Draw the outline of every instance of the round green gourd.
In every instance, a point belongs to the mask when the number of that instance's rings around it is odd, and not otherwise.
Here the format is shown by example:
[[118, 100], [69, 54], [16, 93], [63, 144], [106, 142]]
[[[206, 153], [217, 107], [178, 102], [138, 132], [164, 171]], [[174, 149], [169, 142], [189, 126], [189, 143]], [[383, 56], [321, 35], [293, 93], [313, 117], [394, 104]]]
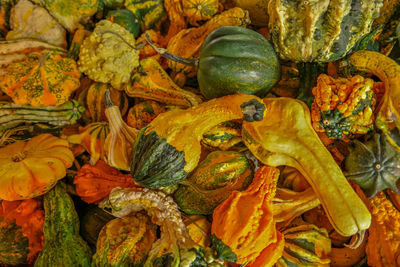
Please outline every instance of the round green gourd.
[[126, 29], [133, 34], [136, 39], [138, 37], [140, 33], [141, 27], [140, 20], [141, 22], [141, 17], [139, 12], [134, 13], [130, 10], [125, 9], [121, 9], [119, 10], [112, 10], [108, 12], [106, 17], [108, 20], [112, 20], [113, 22], [118, 24]]
[[203, 44], [200, 52], [200, 56], [197, 60], [187, 59], [171, 54], [164, 50], [155, 47], [148, 36], [146, 36], [147, 40], [157, 52], [171, 60], [184, 64], [197, 66], [197, 78], [201, 93], [208, 99], [215, 98], [231, 94], [239, 93], [250, 94], [264, 97], [280, 79], [281, 72], [278, 58], [270, 42], [260, 34], [252, 30], [236, 26], [225, 26], [217, 29], [207, 36]]
[[212, 214], [213, 210], [230, 195], [233, 190], [244, 190], [251, 182], [254, 173], [248, 160], [243, 153], [231, 151], [214, 151], [209, 154], [197, 167], [189, 177], [183, 181], [174, 195], [174, 198], [179, 207], [187, 214], [201, 214], [205, 215]]
[[258, 33], [252, 30], [235, 26], [226, 26], [217, 29], [207, 36], [203, 44], [200, 54], [197, 76], [201, 92], [205, 97], [209, 99], [235, 93], [255, 94], [263, 98], [280, 79], [280, 67], [277, 56], [270, 42]]
[[346, 177], [359, 185], [363, 190], [366, 196], [370, 198], [375, 196], [380, 191], [389, 188], [398, 193], [400, 192], [396, 185], [396, 181], [400, 178], [400, 153], [393, 148], [387, 140], [385, 136], [376, 133], [373, 138], [363, 143], [355, 139], [353, 143], [349, 148], [350, 152], [345, 161], [345, 167], [347, 171], [344, 173]]

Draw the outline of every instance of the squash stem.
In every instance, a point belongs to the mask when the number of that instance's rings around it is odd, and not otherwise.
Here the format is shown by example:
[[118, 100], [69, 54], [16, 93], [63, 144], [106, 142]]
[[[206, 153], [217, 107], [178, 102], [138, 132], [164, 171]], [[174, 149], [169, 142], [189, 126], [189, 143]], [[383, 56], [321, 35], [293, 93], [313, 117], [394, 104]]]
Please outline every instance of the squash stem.
[[160, 48], [158, 47], [152, 42], [148, 33], [145, 33], [145, 36], [146, 40], [153, 49], [159, 54], [164, 57], [179, 63], [190, 66], [194, 66], [197, 68], [199, 63], [199, 59], [191, 59], [178, 56], [168, 52], [165, 48]]
[[104, 31], [100, 33], [102, 34], [100, 35], [103, 35], [107, 33], [109, 33], [115, 35], [121, 39], [124, 43], [134, 50], [138, 50], [137, 51], [144, 47], [145, 46], [141, 43], [139, 43], [136, 47], [131, 45], [128, 41], [126, 41], [124, 37], [123, 37], [119, 34], [115, 32], [111, 31]]
[[105, 100], [106, 108], [110, 108], [110, 107], [114, 106], [114, 105], [111, 99], [110, 95], [110, 91], [107, 89], [105, 92]]
[[314, 98], [312, 92], [313, 87], [315, 87], [317, 83], [317, 79], [320, 74], [326, 72], [327, 64], [323, 64], [311, 62], [301, 62], [297, 64], [299, 73], [300, 81], [297, 99], [298, 99], [306, 103], [310, 108]]

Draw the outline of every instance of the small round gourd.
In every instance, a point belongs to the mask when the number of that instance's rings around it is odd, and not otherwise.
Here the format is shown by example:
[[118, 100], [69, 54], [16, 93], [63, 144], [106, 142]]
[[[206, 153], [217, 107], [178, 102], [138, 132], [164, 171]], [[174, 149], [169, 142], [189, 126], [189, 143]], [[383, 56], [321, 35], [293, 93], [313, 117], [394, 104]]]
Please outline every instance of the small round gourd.
[[375, 196], [380, 191], [389, 188], [398, 193], [400, 192], [396, 185], [396, 181], [400, 178], [400, 155], [390, 144], [385, 136], [376, 133], [373, 138], [364, 143], [363, 143], [355, 139], [351, 147], [349, 145], [350, 153], [345, 161], [345, 165], [347, 172], [345, 172], [346, 177], [359, 185], [363, 190], [366, 196], [370, 198]]

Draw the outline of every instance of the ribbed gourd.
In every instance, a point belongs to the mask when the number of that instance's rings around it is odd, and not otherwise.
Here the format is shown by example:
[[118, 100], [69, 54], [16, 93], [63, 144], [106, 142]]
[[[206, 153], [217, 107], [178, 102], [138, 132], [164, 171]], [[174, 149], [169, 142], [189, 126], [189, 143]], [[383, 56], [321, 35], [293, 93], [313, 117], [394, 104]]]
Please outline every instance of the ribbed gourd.
[[375, 134], [372, 138], [364, 143], [355, 139], [349, 147], [350, 152], [345, 161], [345, 167], [347, 171], [345, 173], [346, 177], [359, 185], [363, 190], [366, 196], [370, 198], [375, 196], [380, 191], [389, 188], [398, 193], [400, 192], [396, 184], [397, 181], [400, 177], [400, 153], [395, 150], [384, 135]]
[[214, 151], [209, 154], [197, 167], [188, 178], [182, 181], [178, 189], [175, 193], [174, 198], [180, 208], [187, 214], [201, 214], [206, 215], [211, 214], [216, 207], [230, 195], [233, 190], [243, 190], [250, 184], [253, 176], [253, 172], [251, 164], [243, 153], [230, 151]]
[[89, 247], [79, 234], [79, 219], [72, 200], [67, 192], [65, 183], [59, 182], [55, 187], [44, 196], [44, 204], [45, 214], [44, 231], [45, 243], [35, 263], [34, 267], [71, 266], [75, 266], [90, 267], [92, 254]]

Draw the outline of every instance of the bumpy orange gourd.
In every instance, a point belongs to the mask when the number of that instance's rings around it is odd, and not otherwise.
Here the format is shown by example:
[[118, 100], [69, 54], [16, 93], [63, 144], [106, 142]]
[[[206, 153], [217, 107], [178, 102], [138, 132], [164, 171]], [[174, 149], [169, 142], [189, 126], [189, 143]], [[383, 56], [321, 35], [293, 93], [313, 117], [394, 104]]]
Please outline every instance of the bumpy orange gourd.
[[137, 187], [132, 178], [129, 174], [123, 174], [116, 169], [107, 165], [103, 160], [99, 160], [94, 166], [87, 164], [82, 167], [77, 173], [74, 179], [74, 183], [76, 187], [76, 192], [81, 198], [83, 200], [88, 203], [93, 203], [97, 204], [107, 197], [113, 188], [120, 187], [124, 188], [129, 187]]
[[42, 134], [32, 138], [28, 142], [18, 141], [0, 149], [0, 199], [8, 200], [10, 201], [31, 198], [44, 194], [52, 188], [56, 184], [58, 180], [65, 177], [67, 168], [71, 167], [74, 160], [74, 156], [70, 149], [67, 141], [48, 134]]
[[130, 126], [139, 130], [148, 124], [156, 117], [160, 114], [166, 111], [164, 106], [154, 101], [149, 100], [137, 104], [130, 108], [128, 112], [127, 119], [127, 124]]
[[211, 19], [218, 11], [219, 7], [219, 1], [217, 0], [182, 0], [182, 4], [184, 16], [186, 16], [189, 20], [192, 25], [196, 25], [197, 20], [198, 21]]
[[283, 248], [283, 243], [281, 234], [276, 230], [275, 223], [273, 216], [272, 202], [275, 194], [276, 185], [279, 175], [279, 170], [273, 167], [263, 166], [256, 172], [253, 180], [249, 187], [243, 191], [234, 191], [231, 196], [219, 205], [214, 211], [211, 232], [233, 251], [237, 257], [236, 263], [241, 264], [248, 264], [248, 266], [272, 266], [282, 254]]
[[77, 68], [76, 62], [72, 59], [64, 57], [63, 55], [55, 51], [43, 50], [44, 51], [35, 52], [28, 54], [24, 60], [13, 62], [1, 70], [4, 70], [0, 76], [0, 89], [12, 98], [15, 103], [20, 105], [29, 104], [33, 106], [40, 106], [59, 105], [67, 101], [72, 92], [76, 90], [80, 84], [80, 74]]

